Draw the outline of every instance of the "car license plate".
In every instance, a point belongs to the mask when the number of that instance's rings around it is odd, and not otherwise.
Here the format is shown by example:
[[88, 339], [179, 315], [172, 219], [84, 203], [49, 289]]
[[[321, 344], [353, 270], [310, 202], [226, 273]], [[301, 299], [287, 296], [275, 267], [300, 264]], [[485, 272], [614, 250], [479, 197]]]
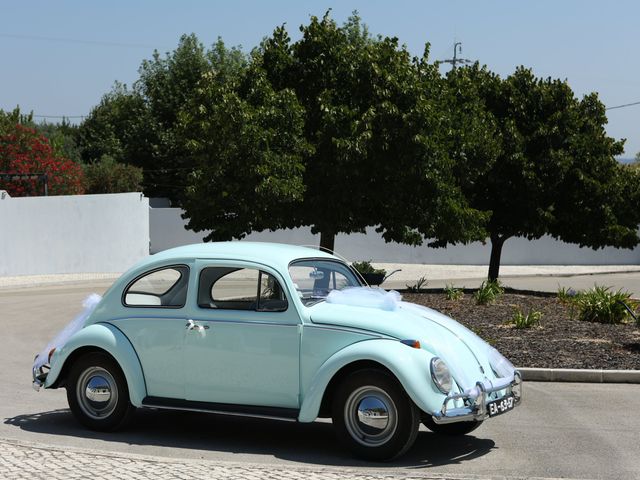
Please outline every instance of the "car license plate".
[[490, 417], [496, 416], [507, 412], [511, 410], [515, 407], [515, 400], [512, 394], [501, 399], [490, 402], [487, 405], [488, 412]]

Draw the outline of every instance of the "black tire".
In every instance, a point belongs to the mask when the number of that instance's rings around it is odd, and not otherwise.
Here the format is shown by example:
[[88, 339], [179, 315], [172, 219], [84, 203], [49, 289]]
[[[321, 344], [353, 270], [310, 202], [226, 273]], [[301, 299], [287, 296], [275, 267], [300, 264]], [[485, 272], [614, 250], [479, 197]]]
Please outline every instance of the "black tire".
[[338, 387], [333, 400], [332, 411], [333, 423], [339, 438], [355, 455], [366, 460], [381, 461], [389, 461], [404, 454], [414, 443], [418, 432], [420, 417], [418, 409], [395, 378], [385, 371], [373, 369], [358, 370], [346, 377]]
[[422, 424], [434, 433], [452, 436], [456, 436], [465, 435], [477, 429], [482, 423], [482, 421], [473, 421], [459, 422], [447, 424], [436, 424], [430, 415], [423, 414], [422, 419]]
[[93, 352], [82, 356], [75, 361], [71, 368], [66, 386], [68, 403], [73, 414], [80, 423], [93, 430], [102, 431], [115, 431], [125, 426], [130, 421], [136, 409], [130, 402], [127, 383], [121, 369], [115, 360], [105, 353]]

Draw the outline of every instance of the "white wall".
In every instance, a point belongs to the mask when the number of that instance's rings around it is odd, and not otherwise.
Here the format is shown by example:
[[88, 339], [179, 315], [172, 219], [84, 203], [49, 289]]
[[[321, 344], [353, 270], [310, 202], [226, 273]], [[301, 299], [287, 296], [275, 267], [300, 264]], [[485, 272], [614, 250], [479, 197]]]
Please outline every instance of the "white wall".
[[[339, 235], [336, 240], [336, 251], [350, 260], [372, 260], [376, 262], [475, 265], [485, 265], [489, 262], [490, 245], [477, 242], [469, 245], [452, 246], [442, 249], [436, 249], [425, 247], [411, 247], [392, 243], [386, 244], [372, 227], [365, 234]], [[509, 239], [504, 245], [502, 256], [502, 265], [617, 265], [640, 264], [640, 247], [633, 250], [608, 248], [595, 251], [558, 241], [550, 237], [544, 237], [535, 241], [518, 238]], [[175, 246], [201, 242], [206, 232], [196, 233], [186, 230], [184, 226], [186, 222], [180, 217], [182, 210], [175, 208], [151, 208], [150, 216], [151, 254]], [[278, 242], [299, 245], [319, 245], [319, 235], [311, 235], [309, 228], [255, 233], [246, 237], [246, 240]]]
[[65, 273], [96, 272], [121, 272], [127, 269], [134, 263], [149, 253], [149, 208], [148, 199], [138, 192], [120, 194], [5, 198], [0, 201], [0, 276]]

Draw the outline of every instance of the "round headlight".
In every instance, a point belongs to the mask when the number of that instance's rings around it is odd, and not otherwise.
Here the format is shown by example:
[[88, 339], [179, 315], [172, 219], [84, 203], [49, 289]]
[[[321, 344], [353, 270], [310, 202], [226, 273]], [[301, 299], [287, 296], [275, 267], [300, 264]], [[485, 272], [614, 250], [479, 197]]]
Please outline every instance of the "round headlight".
[[452, 388], [452, 380], [450, 372], [448, 367], [444, 361], [438, 357], [435, 357], [431, 360], [430, 367], [432, 379], [437, 388], [443, 393], [447, 395], [449, 394]]

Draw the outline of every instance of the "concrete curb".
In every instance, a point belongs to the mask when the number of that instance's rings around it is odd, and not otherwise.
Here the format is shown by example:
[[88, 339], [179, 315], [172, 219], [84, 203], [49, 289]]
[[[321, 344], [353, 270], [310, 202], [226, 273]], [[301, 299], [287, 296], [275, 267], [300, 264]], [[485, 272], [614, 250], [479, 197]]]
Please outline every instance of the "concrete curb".
[[523, 380], [528, 381], [555, 382], [605, 383], [619, 383], [640, 384], [640, 370], [622, 370], [582, 369], [564, 369], [542, 368], [525, 368], [518, 369], [522, 374]]

